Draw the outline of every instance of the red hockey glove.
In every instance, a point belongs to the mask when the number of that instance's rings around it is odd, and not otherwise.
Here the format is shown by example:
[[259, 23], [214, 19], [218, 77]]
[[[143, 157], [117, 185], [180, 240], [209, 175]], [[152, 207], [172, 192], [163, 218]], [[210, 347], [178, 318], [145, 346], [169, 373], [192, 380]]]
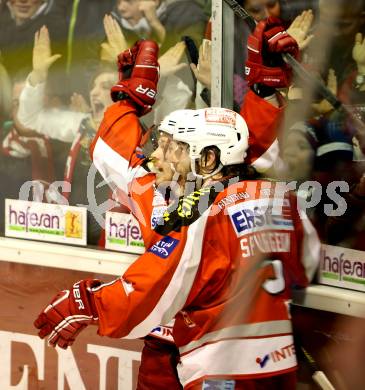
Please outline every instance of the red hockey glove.
[[35, 321], [34, 325], [39, 331], [38, 336], [43, 339], [48, 335], [48, 344], [53, 347], [57, 345], [64, 349], [73, 344], [76, 337], [88, 324], [97, 324], [98, 318], [98, 314], [96, 309], [92, 292], [92, 288], [97, 287], [102, 283], [98, 280], [94, 279], [82, 280], [74, 284], [70, 290], [64, 290], [58, 293], [47, 307], [42, 312]]
[[262, 84], [269, 87], [278, 88], [288, 87], [290, 84], [292, 73], [290, 66], [285, 63], [282, 58], [282, 53], [288, 53], [297, 58], [299, 53], [298, 43], [286, 32], [280, 19], [274, 17], [270, 17], [258, 23], [253, 33], [248, 38], [247, 46], [248, 48], [248, 57], [245, 69], [246, 78], [250, 85], [257, 84]]
[[111, 90], [111, 96], [113, 101], [124, 100], [127, 96], [136, 104], [139, 116], [142, 116], [150, 111], [155, 101], [157, 90], [157, 85], [159, 77], [159, 65], [157, 60], [159, 48], [156, 42], [149, 40], [140, 40], [131, 48], [121, 53], [118, 57], [119, 81]]

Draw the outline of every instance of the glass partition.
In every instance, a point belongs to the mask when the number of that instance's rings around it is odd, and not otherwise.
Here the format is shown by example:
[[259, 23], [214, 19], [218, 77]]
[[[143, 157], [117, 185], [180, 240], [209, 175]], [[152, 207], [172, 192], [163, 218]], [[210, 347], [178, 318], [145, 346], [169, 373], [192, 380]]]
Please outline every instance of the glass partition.
[[[105, 212], [110, 210], [127, 212], [127, 207], [117, 203], [108, 184], [92, 164], [89, 153], [89, 147], [105, 110], [111, 103], [109, 89], [118, 79], [116, 55], [140, 38], [156, 39], [160, 48], [161, 76], [157, 101], [152, 112], [140, 119], [145, 130], [159, 123], [169, 112], [181, 108], [197, 108], [220, 105], [240, 111], [246, 94], [250, 89], [244, 73], [247, 56], [247, 38], [250, 32], [247, 22], [235, 14], [227, 2], [202, 0], [162, 1], [153, 10], [154, 20], [148, 20], [136, 1], [53, 2], [33, 1], [31, 7], [22, 8], [17, 1], [1, 3], [0, 16], [2, 31], [0, 39], [1, 60], [0, 75], [1, 88], [0, 111], [2, 125], [0, 163], [1, 186], [0, 231], [4, 236], [6, 220], [18, 237], [31, 226], [36, 235], [51, 229], [53, 239], [67, 230], [72, 245], [84, 234], [82, 216], [71, 209], [63, 225], [40, 208], [37, 215], [11, 205], [5, 208], [5, 199], [17, 199], [87, 208], [87, 227], [86, 242], [90, 245], [104, 247]], [[281, 127], [277, 127], [280, 151], [273, 169], [265, 173], [270, 177], [295, 182], [295, 190], [304, 196], [310, 215], [317, 226], [324, 242], [362, 249], [361, 226], [363, 187], [362, 183], [364, 139], [363, 135], [365, 76], [363, 32], [363, 3], [359, 0], [348, 7], [341, 1], [262, 1], [251, 0], [238, 2], [257, 21], [270, 15], [281, 17], [287, 30], [300, 41], [300, 54], [297, 59], [302, 70], [294, 70], [291, 86], [280, 91], [286, 106]], [[313, 82], [303, 81], [302, 72], [320, 80], [338, 98], [344, 108], [333, 108]], [[342, 205], [339, 196], [349, 208], [341, 215], [329, 215], [328, 210], [335, 210]], [[351, 229], [342, 230], [341, 224], [351, 216]], [[183, 38], [188, 49], [180, 49]]]
[[[363, 199], [364, 145], [363, 141], [365, 90], [364, 68], [362, 56], [365, 52], [363, 40], [364, 36], [364, 6], [362, 1], [351, 2], [351, 8], [344, 1], [262, 1], [248, 0], [238, 2], [257, 23], [268, 16], [281, 17], [284, 28], [298, 41], [300, 52], [297, 57], [297, 66], [285, 74], [293, 76], [289, 87], [280, 90], [285, 113], [280, 126], [277, 126], [276, 135], [279, 141], [279, 153], [271, 169], [264, 174], [270, 177], [292, 183], [293, 188], [303, 199], [304, 207], [317, 229], [323, 242], [363, 250]], [[233, 74], [222, 87], [223, 94], [222, 105], [241, 111], [245, 96], [250, 89], [245, 73], [245, 63], [248, 57], [247, 41], [250, 31], [247, 21], [233, 12], [227, 2], [223, 0], [223, 49], [224, 54], [222, 75]], [[234, 35], [224, 34], [224, 27], [234, 25]], [[285, 68], [284, 62], [277, 62], [263, 65]], [[230, 88], [233, 93], [230, 99]]]
[[[263, 60], [263, 65], [284, 69], [286, 75], [293, 75], [287, 88], [280, 89], [279, 102], [285, 114], [275, 128], [268, 127], [261, 137], [266, 138], [269, 132], [274, 131], [269, 149], [276, 154], [270, 169], [263, 171], [263, 176], [296, 192], [300, 206], [316, 228], [322, 243], [321, 260], [316, 283], [365, 292], [363, 288], [364, 275], [361, 269], [364, 264], [365, 189], [364, 182], [364, 122], [365, 88], [364, 1], [347, 2], [338, 0], [300, 1], [274, 0], [270, 1], [245, 0], [237, 1], [257, 23], [269, 16], [280, 17], [287, 32], [298, 41], [300, 52], [296, 58], [298, 65], [290, 72], [281, 58]], [[326, 358], [326, 350], [339, 342], [337, 328], [346, 327], [347, 341], [359, 336], [354, 318], [338, 318], [330, 315], [331, 308], [323, 307], [321, 311], [306, 312], [298, 319], [299, 308], [292, 311], [296, 336], [299, 365], [299, 381], [304, 387], [314, 381], [306, 375], [309, 359], [315, 359], [335, 387], [341, 387], [340, 382], [349, 384], [364, 380], [346, 369], [342, 363], [336, 365], [339, 375], [335, 375]], [[244, 108], [245, 98], [252, 88], [249, 77], [245, 76], [245, 64], [248, 59], [253, 61], [252, 51], [247, 50], [247, 39], [251, 32], [247, 22], [232, 11], [227, 2], [223, 0], [223, 44], [222, 75], [232, 74], [228, 85], [222, 84], [222, 105], [247, 114]], [[318, 338], [314, 345], [307, 344], [305, 340], [312, 339], [301, 334], [304, 328]], [[343, 356], [351, 360], [350, 354], [347, 350], [335, 348], [336, 352], [330, 356]], [[234, 24], [234, 35], [224, 35], [224, 29]], [[273, 95], [264, 96], [266, 101], [271, 101]], [[256, 117], [258, 126], [262, 118]], [[234, 95], [229, 97], [231, 87]], [[324, 324], [321, 319], [329, 317]], [[251, 142], [260, 142], [260, 137]], [[256, 130], [254, 122], [251, 131]], [[327, 294], [324, 288], [323, 297]]]
[[[130, 164], [146, 167], [146, 172], [160, 173], [151, 166], [151, 146], [164, 146], [155, 127], [174, 110], [220, 106], [245, 114], [245, 100], [253, 87], [246, 76], [247, 40], [251, 32], [248, 23], [224, 0], [166, 0], [143, 2], [138, 0], [32, 1], [25, 6], [23, 1], [0, 1], [0, 118], [2, 128], [0, 158], [0, 235], [136, 253], [145, 252], [143, 229], [129, 211], [140, 217], [140, 210], [128, 195], [129, 183], [120, 181]], [[298, 224], [298, 242], [308, 243], [301, 237], [308, 217], [321, 237], [322, 245], [318, 283], [362, 291], [365, 285], [364, 242], [365, 178], [364, 174], [365, 128], [365, 32], [364, 1], [318, 0], [241, 0], [237, 2], [257, 23], [269, 16], [280, 17], [287, 32], [298, 41], [300, 52], [296, 57], [297, 64], [293, 70], [280, 56], [265, 57], [263, 65], [281, 72], [290, 82], [284, 87], [258, 97], [257, 106], [263, 109], [268, 106], [277, 119], [264, 128], [260, 114], [248, 118], [251, 148], [264, 144], [256, 158], [265, 157], [265, 165], [258, 168], [253, 163], [245, 170], [227, 170], [225, 178], [246, 174], [296, 192], [303, 224]], [[118, 82], [117, 54], [131, 47], [139, 38], [154, 39], [159, 45], [160, 78], [156, 103], [151, 112], [140, 118], [144, 138], [133, 151], [133, 157], [123, 166], [112, 152], [107, 167], [116, 185], [112, 186], [98, 159], [94, 165], [90, 156], [90, 147], [107, 108], [112, 104], [109, 89]], [[257, 315], [253, 294], [263, 286], [270, 298], [282, 294], [287, 277], [280, 260], [265, 261], [273, 252], [283, 254], [283, 261], [291, 262], [290, 253], [301, 253], [286, 231], [293, 230], [291, 208], [280, 221], [287, 229], [272, 234], [272, 215], [251, 203], [230, 216], [232, 221], [240, 264], [246, 265], [246, 258], [263, 253], [242, 276], [242, 291], [248, 295], [242, 315], [248, 307]], [[25, 285], [19, 290], [23, 295], [37, 289], [32, 311], [49, 291], [48, 285], [57, 288], [74, 278], [74, 270], [50, 272], [42, 267], [7, 263], [5, 258], [0, 268], [6, 281], [4, 289], [9, 307], [15, 303], [21, 319], [27, 319], [22, 305], [16, 302], [12, 286], [21, 286], [29, 273], [35, 273], [38, 286]], [[136, 380], [140, 342], [121, 344], [129, 353], [118, 353], [115, 342], [96, 342], [87, 332], [83, 344], [76, 347], [76, 362], [84, 369], [85, 347], [88, 353], [118, 358], [118, 370], [124, 367], [129, 389]], [[312, 333], [344, 342], [358, 339], [349, 322], [328, 332], [334, 317], [325, 315], [324, 326], [297, 329], [300, 334]], [[143, 223], [152, 232], [167, 210], [166, 193], [155, 191], [148, 200], [153, 209]], [[30, 324], [17, 323], [9, 315], [3, 325], [7, 341], [32, 340]], [[179, 241], [169, 236], [167, 241], [160, 240], [149, 250], [165, 261]], [[217, 204], [220, 211], [238, 200], [240, 208], [250, 194], [242, 192], [228, 195]], [[100, 366], [100, 382], [117, 387], [118, 373], [115, 360], [109, 377], [105, 377], [106, 364]], [[70, 359], [58, 350], [60, 362], [69, 361], [68, 373], [75, 373], [76, 387], [84, 384]], [[16, 366], [3, 380], [4, 386], [23, 379], [23, 375]], [[256, 217], [265, 225], [257, 235], [256, 226], [248, 228], [250, 237], [244, 237], [244, 217], [252, 226]], [[237, 115], [230, 113], [215, 120], [211, 122], [226, 126], [236, 122]], [[278, 359], [293, 350], [292, 344], [270, 353]], [[212, 245], [212, 254], [226, 236], [221, 231]], [[297, 255], [299, 274], [304, 275], [298, 284], [306, 285], [304, 268]], [[18, 344], [14, 359], [24, 363], [22, 348]], [[363, 388], [363, 379], [354, 377], [354, 388]], [[53, 384], [56, 376], [53, 369], [48, 372], [47, 381]], [[262, 369], [269, 358], [269, 351], [264, 360], [257, 358], [256, 362]], [[127, 133], [120, 142], [133, 142], [133, 134]], [[262, 186], [259, 201], [271, 192]], [[257, 126], [263, 130], [258, 138], [251, 137]], [[57, 260], [70, 259], [72, 253], [66, 252]], [[184, 199], [188, 210], [195, 197]], [[110, 151], [106, 146], [98, 156], [104, 156]], [[289, 279], [297, 281], [296, 267]], [[351, 384], [349, 370], [343, 382]], [[87, 277], [86, 266], [78, 277]], [[187, 316], [186, 327], [195, 326]], [[341, 388], [341, 378], [337, 377], [334, 383]], [[48, 370], [56, 365], [55, 354]], [[86, 263], [82, 260], [78, 261], [78, 270]], [[236, 320], [238, 311], [226, 321]], [[183, 183], [189, 189], [189, 175]], [[306, 364], [300, 356], [300, 368]], [[287, 314], [286, 300], [282, 312]], [[319, 347], [308, 344], [308, 350]], [[142, 179], [139, 189], [145, 189]], [[99, 256], [99, 251], [87, 251]]]
[[[112, 190], [92, 163], [89, 152], [89, 148], [106, 109], [111, 104], [110, 89], [118, 80], [117, 55], [131, 46], [139, 39], [153, 39], [158, 43], [161, 68], [157, 100], [152, 112], [140, 119], [145, 130], [157, 124], [172, 110], [209, 105], [209, 93], [203, 83], [198, 85], [190, 63], [196, 64], [203, 38], [209, 38], [211, 6], [210, 0], [153, 1], [147, 10], [139, 0], [75, 1], [33, 1], [25, 7], [18, 0], [0, 3], [1, 32], [0, 37], [0, 119], [2, 124], [0, 162], [0, 235], [6, 234], [13, 237], [33, 238], [56, 242], [104, 247], [105, 212], [109, 211], [128, 212], [128, 207], [113, 199]], [[4, 199], [27, 200], [54, 205], [50, 207], [35, 205], [28, 209], [29, 203], [8, 201], [6, 208]], [[58, 210], [56, 205], [87, 207], [87, 212], [73, 208]], [[136, 246], [140, 246], [140, 233], [135, 233]], [[66, 218], [63, 222], [59, 219], [61, 214]], [[119, 220], [119, 227], [125, 223]]]

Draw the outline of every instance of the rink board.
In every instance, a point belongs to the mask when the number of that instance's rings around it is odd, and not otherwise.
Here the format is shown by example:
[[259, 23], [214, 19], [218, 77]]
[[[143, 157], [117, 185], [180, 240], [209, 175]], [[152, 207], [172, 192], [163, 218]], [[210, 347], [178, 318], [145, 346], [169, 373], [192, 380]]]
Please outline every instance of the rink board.
[[[87, 277], [93, 277], [109, 281], [122, 274], [138, 255], [123, 253], [5, 238], [0, 237], [1, 313], [0, 320], [0, 389], [89, 390], [127, 390], [135, 388], [142, 346], [142, 342], [103, 338], [96, 334], [96, 327], [91, 326], [83, 331], [72, 348], [66, 351], [53, 349], [46, 346], [46, 342], [38, 338], [32, 323], [41, 310], [60, 289], [68, 288], [75, 281]], [[365, 380], [357, 374], [364, 372], [356, 363], [361, 363], [365, 359], [358, 359], [350, 353], [358, 345], [363, 345], [363, 333], [359, 336], [358, 329], [364, 329], [364, 325], [360, 318], [365, 318], [365, 293], [323, 285], [311, 285], [305, 290], [296, 291], [293, 300], [296, 307], [293, 313], [297, 337], [305, 341], [305, 347], [312, 353], [323, 346], [323, 338], [335, 341], [335, 349], [330, 348], [331, 353], [339, 353], [349, 365], [347, 373], [340, 369], [337, 362], [335, 368], [314, 352], [323, 368], [332, 372], [331, 377], [339, 377], [346, 382], [353, 378], [356, 385], [360, 383], [365, 385]], [[311, 382], [308, 365], [301, 360], [301, 368], [307, 374], [300, 376], [302, 384], [308, 384], [297, 388], [308, 390]], [[346, 350], [346, 355], [340, 353]]]
[[318, 275], [319, 279], [319, 283], [337, 287], [365, 292], [365, 253], [362, 251], [327, 245], [322, 245], [321, 252], [321, 261]]
[[48, 347], [45, 341], [38, 338], [32, 323], [38, 314], [57, 291], [67, 288], [76, 281], [88, 277], [100, 278], [106, 281], [113, 280], [114, 276], [86, 272], [1, 261], [0, 266], [1, 282], [0, 286], [1, 304], [2, 311], [0, 319], [0, 389], [60, 389], [89, 390], [106, 389], [131, 390], [135, 388], [138, 371], [142, 341], [138, 340], [134, 341], [107, 338], [98, 336], [96, 332], [97, 328], [93, 326], [86, 328], [79, 336], [75, 344], [67, 350], [55, 349]]
[[355, 390], [365, 389], [364, 353], [365, 331], [365, 319], [327, 311], [313, 309], [294, 305], [291, 311], [293, 323], [294, 335], [297, 357], [299, 364], [298, 377], [299, 383], [296, 390], [316, 390], [321, 389], [311, 380], [314, 372], [313, 366], [305, 356], [303, 350], [315, 361], [316, 369], [323, 371], [328, 379], [336, 390], [347, 389]]

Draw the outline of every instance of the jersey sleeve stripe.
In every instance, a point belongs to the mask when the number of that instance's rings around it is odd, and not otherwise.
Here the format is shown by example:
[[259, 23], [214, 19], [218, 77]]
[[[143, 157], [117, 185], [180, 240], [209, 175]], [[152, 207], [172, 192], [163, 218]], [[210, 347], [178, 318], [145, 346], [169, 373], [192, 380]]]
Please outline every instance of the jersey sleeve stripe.
[[238, 325], [236, 326], [225, 328], [206, 334], [198, 340], [195, 340], [184, 346], [179, 348], [180, 353], [183, 354], [199, 347], [204, 344], [219, 341], [222, 339], [233, 338], [255, 337], [272, 335], [287, 334], [292, 332], [291, 322], [288, 320], [283, 320], [279, 321], [270, 321], [258, 323]]
[[279, 155], [279, 144], [277, 139], [275, 139], [275, 141], [268, 147], [266, 151], [259, 156], [260, 157], [255, 158], [255, 156], [251, 156], [251, 165], [259, 172], [264, 172], [273, 166]]
[[99, 137], [95, 145], [93, 153], [93, 161], [96, 167], [103, 177], [113, 189], [118, 188], [122, 190], [123, 192], [128, 193], [128, 187], [132, 180], [146, 175], [148, 173], [141, 165], [134, 168], [129, 167], [129, 161], [124, 158]]
[[[197, 349], [181, 357], [181, 361], [177, 368], [180, 381], [185, 388], [189, 389], [193, 382], [201, 377], [203, 372], [205, 377], [229, 377], [235, 379], [241, 379], [258, 377], [262, 377], [271, 373], [279, 374], [289, 370], [294, 370], [297, 365], [293, 339], [292, 335], [279, 335], [279, 336], [257, 339], [243, 339], [223, 340], [215, 343], [209, 344], [202, 348]], [[244, 356], [250, 358], [242, 359], [244, 350]]]
[[126, 338], [138, 338], [146, 335], [155, 327], [161, 323], [168, 323], [183, 306], [191, 289], [194, 280], [200, 263], [201, 256], [206, 223], [210, 212], [210, 208], [208, 208], [197, 221], [190, 225], [187, 231], [187, 239], [179, 263], [169, 284], [154, 308], [151, 308], [150, 314], [143, 321], [133, 328]]

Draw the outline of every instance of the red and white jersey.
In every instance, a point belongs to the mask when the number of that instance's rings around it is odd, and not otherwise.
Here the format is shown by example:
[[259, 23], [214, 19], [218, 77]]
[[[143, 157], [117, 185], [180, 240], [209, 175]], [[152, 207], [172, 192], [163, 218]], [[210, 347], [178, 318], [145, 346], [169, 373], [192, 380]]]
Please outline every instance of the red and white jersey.
[[[154, 185], [155, 175], [144, 168], [143, 164], [144, 158], [140, 146], [143, 133], [134, 106], [126, 101], [113, 104], [106, 112], [103, 121], [91, 146], [91, 155], [94, 164], [104, 178], [113, 189], [116, 200], [128, 207], [140, 222], [143, 237], [146, 247], [151, 241], [151, 236], [155, 236], [153, 230], [167, 206], [166, 202], [160, 192], [156, 191]], [[271, 167], [278, 156], [279, 152], [277, 137], [277, 130], [283, 116], [283, 107], [276, 107], [249, 91], [246, 95], [241, 111], [249, 129], [249, 149], [245, 161], [253, 166], [257, 171], [262, 172]]]
[[113, 282], [100, 286], [94, 294], [99, 317], [99, 334], [112, 337], [137, 338], [146, 336], [153, 329], [174, 319], [173, 336], [181, 354], [178, 370], [180, 381], [187, 389], [202, 378], [219, 377], [242, 379], [275, 375], [296, 369], [296, 361], [287, 303], [292, 286], [305, 287], [313, 276], [319, 260], [319, 242], [315, 231], [308, 219], [301, 219], [294, 196], [288, 195], [283, 199], [275, 199], [274, 182], [236, 180], [215, 183], [189, 195], [163, 213], [164, 224], [151, 227], [155, 199], [154, 176], [143, 168], [138, 147], [142, 134], [134, 108], [126, 102], [118, 102], [108, 109], [91, 149], [94, 163], [105, 178], [129, 197], [131, 209], [139, 219], [147, 250], [128, 269], [122, 276]]
[[[241, 116], [245, 119], [249, 130], [249, 148], [244, 162], [251, 165], [259, 172], [265, 172], [276, 164], [279, 157], [279, 145], [277, 137], [279, 127], [283, 119], [284, 109], [284, 104], [280, 107], [276, 107], [250, 90], [245, 96], [240, 112]], [[282, 100], [281, 95], [277, 95], [277, 100]]]
[[144, 158], [140, 145], [143, 133], [134, 107], [125, 100], [109, 107], [105, 113], [104, 118], [91, 145], [90, 151], [93, 163], [112, 189], [114, 199], [127, 206], [139, 221], [145, 246], [149, 247], [154, 235], [154, 228], [158, 217], [162, 215], [167, 206], [164, 198], [155, 188], [155, 175], [144, 168]]

